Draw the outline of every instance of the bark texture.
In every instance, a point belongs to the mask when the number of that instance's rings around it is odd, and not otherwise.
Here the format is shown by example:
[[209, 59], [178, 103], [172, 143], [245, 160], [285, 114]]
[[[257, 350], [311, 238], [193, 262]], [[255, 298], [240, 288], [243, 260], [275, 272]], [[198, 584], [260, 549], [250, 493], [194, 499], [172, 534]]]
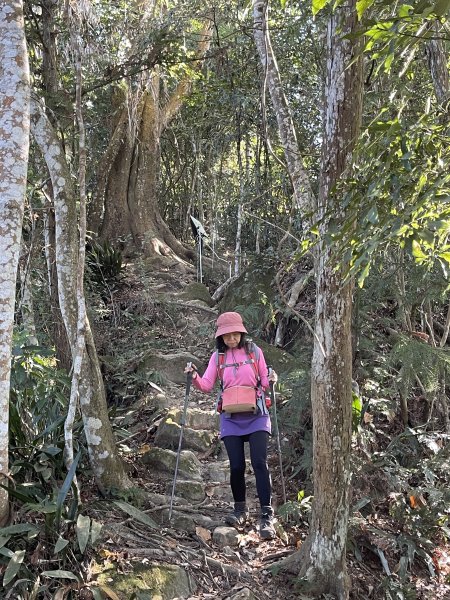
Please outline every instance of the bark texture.
[[260, 60], [263, 68], [264, 86], [267, 84], [277, 121], [280, 138], [284, 151], [287, 169], [293, 186], [296, 207], [302, 218], [304, 232], [308, 234], [311, 214], [315, 206], [315, 200], [308, 174], [303, 165], [292, 114], [284, 90], [275, 54], [272, 47], [269, 31], [267, 25], [267, 12], [268, 6], [266, 0], [253, 0], [254, 38]]
[[[53, 190], [56, 226], [56, 263], [58, 278], [59, 303], [72, 352], [72, 358], [76, 358], [77, 322], [78, 316], [77, 285], [78, 249], [79, 240], [77, 226], [76, 198], [66, 160], [58, 139], [41, 105], [36, 100], [31, 102], [32, 133], [44, 157], [51, 178]], [[87, 317], [85, 323], [85, 349], [81, 365], [82, 376], [79, 383], [80, 405], [91, 464], [97, 485], [104, 494], [111, 489], [127, 489], [130, 483], [118, 454], [108, 414], [104, 388], [94, 342]]]
[[[22, 0], [0, 1], [0, 57], [1, 61], [0, 76], [0, 483], [7, 486], [9, 431], [9, 405], [11, 362], [11, 350], [14, 315], [16, 279], [20, 250], [22, 224], [26, 186], [29, 143], [29, 100], [30, 88], [28, 60], [24, 29]], [[7, 521], [9, 514], [8, 492], [0, 487], [0, 526]]]
[[[349, 597], [349, 580], [346, 567], [346, 542], [349, 506], [348, 494], [351, 476], [349, 460], [351, 440], [352, 395], [351, 390], [352, 377], [351, 326], [352, 298], [352, 282], [343, 278], [343, 265], [322, 240], [316, 264], [316, 282], [317, 289], [315, 338], [312, 365], [312, 385], [311, 389], [313, 420], [314, 502], [309, 536], [300, 550], [287, 563], [288, 568], [298, 574], [314, 594], [330, 594], [341, 600]], [[345, 220], [345, 213], [335, 187], [341, 176], [350, 170], [353, 145], [359, 131], [362, 100], [362, 61], [356, 58], [358, 51], [356, 39], [343, 39], [343, 35], [354, 32], [356, 24], [355, 0], [351, 1], [335, 10], [329, 22], [327, 38], [327, 75], [325, 91], [324, 134], [318, 216], [324, 218], [321, 239], [334, 219]]]
[[[126, 246], [131, 239], [134, 246], [143, 250], [146, 255], [177, 255], [187, 260], [194, 260], [195, 253], [180, 243], [172, 233], [160, 214], [158, 199], [160, 171], [160, 142], [162, 133], [180, 109], [192, 86], [192, 78], [186, 76], [178, 85], [170, 97], [165, 102], [160, 92], [162, 83], [158, 67], [154, 67], [151, 73], [134, 92], [129, 91], [119, 112], [105, 156], [99, 168], [98, 193], [95, 198], [89, 228], [97, 232], [101, 240], [120, 241]], [[201, 33], [196, 68], [200, 68], [211, 41], [211, 25], [208, 20]]]
[[429, 69], [432, 79], [437, 100], [441, 104], [447, 100], [449, 96], [449, 72], [447, 64], [447, 57], [444, 46], [443, 40], [438, 38], [441, 35], [436, 24], [432, 24], [431, 31], [435, 39], [429, 39], [426, 46], [426, 53]]

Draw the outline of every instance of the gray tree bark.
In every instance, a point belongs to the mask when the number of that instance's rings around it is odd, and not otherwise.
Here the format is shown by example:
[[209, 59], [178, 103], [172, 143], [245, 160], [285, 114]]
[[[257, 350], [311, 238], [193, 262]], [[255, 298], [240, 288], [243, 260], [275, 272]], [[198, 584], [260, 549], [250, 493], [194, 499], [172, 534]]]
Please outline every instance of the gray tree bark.
[[272, 47], [270, 35], [267, 25], [267, 13], [268, 7], [267, 0], [253, 0], [254, 39], [263, 69], [264, 75], [264, 89], [267, 84], [277, 121], [280, 138], [284, 151], [288, 173], [293, 186], [296, 209], [300, 212], [303, 224], [303, 230], [306, 235], [309, 231], [311, 215], [315, 207], [315, 198], [311, 186], [310, 179], [303, 165], [294, 123], [288, 101], [285, 94], [275, 54]]
[[306, 582], [308, 589], [317, 595], [332, 594], [340, 600], [349, 598], [349, 579], [346, 566], [346, 543], [349, 508], [348, 495], [351, 477], [350, 460], [352, 404], [352, 358], [351, 345], [352, 281], [344, 278], [345, 267], [342, 257], [337, 257], [324, 240], [324, 235], [335, 220], [344, 221], [346, 216], [336, 184], [351, 168], [352, 149], [359, 131], [362, 105], [362, 62], [358, 55], [359, 41], [352, 37], [345, 39], [345, 35], [354, 33], [357, 25], [356, 0], [351, 0], [334, 10], [329, 22], [327, 40], [327, 70], [321, 174], [318, 215], [322, 222], [319, 250], [316, 262], [316, 288], [317, 292], [315, 337], [312, 364], [312, 384], [314, 495], [310, 532], [301, 549], [286, 562], [286, 566]]
[[[0, 203], [0, 483], [7, 485], [7, 477], [9, 469], [9, 407], [12, 339], [14, 319], [15, 296], [27, 176], [30, 122], [29, 115], [29, 102], [30, 88], [28, 59], [24, 29], [22, 0], [0, 0]], [[9, 505], [8, 492], [0, 487], [0, 527], [7, 522], [9, 515]]]
[[[79, 241], [75, 192], [72, 187], [71, 178], [64, 154], [50, 122], [47, 118], [42, 107], [34, 98], [31, 103], [31, 113], [32, 133], [44, 157], [51, 179], [53, 188], [56, 226], [56, 263], [58, 279], [59, 302], [71, 349], [73, 361], [77, 355], [76, 349], [78, 318], [77, 283]], [[79, 382], [79, 390], [80, 406], [89, 453], [91, 465], [98, 488], [103, 494], [113, 489], [127, 489], [131, 485], [118, 454], [108, 414], [105, 393], [96, 350], [88, 319], [85, 319], [85, 350], [81, 365], [82, 376]]]
[[[99, 193], [94, 200], [93, 220], [89, 222], [90, 229], [95, 229], [101, 240], [129, 239], [148, 256], [157, 255], [167, 256], [175, 254], [187, 260], [193, 260], [196, 254], [177, 240], [160, 214], [158, 203], [158, 192], [160, 172], [160, 142], [162, 133], [180, 109], [193, 84], [193, 78], [187, 75], [182, 79], [170, 97], [164, 103], [161, 92], [161, 78], [159, 68], [155, 66], [134, 92], [129, 92], [122, 108], [106, 152], [109, 164], [102, 164], [100, 170]], [[211, 39], [211, 22], [207, 21], [202, 30], [198, 47], [198, 61], [193, 68], [199, 69], [205, 54], [209, 48]], [[131, 123], [128, 119], [129, 113], [135, 115]]]

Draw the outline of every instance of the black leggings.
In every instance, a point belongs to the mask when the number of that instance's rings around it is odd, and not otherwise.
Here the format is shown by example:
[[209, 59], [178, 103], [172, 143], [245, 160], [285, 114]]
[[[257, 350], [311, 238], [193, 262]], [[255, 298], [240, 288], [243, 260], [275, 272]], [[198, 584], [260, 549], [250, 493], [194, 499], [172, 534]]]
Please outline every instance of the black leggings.
[[227, 436], [222, 439], [224, 443], [228, 454], [230, 465], [230, 483], [234, 500], [236, 502], [244, 502], [246, 498], [244, 442], [249, 441], [251, 462], [255, 476], [257, 491], [261, 507], [271, 505], [271, 480], [267, 463], [267, 449], [269, 434], [265, 431], [258, 431], [244, 436]]

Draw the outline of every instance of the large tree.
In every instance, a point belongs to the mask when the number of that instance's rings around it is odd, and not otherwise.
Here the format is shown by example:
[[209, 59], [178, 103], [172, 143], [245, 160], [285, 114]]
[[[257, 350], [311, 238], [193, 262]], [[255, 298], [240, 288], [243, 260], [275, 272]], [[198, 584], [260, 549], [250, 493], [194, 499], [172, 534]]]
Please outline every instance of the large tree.
[[362, 64], [358, 38], [354, 36], [357, 25], [356, 0], [351, 0], [336, 9], [329, 19], [327, 35], [327, 70], [326, 75], [322, 157], [317, 219], [320, 224], [320, 239], [315, 267], [316, 275], [316, 323], [311, 378], [311, 395], [313, 419], [313, 448], [314, 500], [309, 535], [299, 551], [287, 561], [287, 567], [301, 577], [314, 594], [331, 593], [341, 600], [347, 599], [349, 594], [349, 580], [346, 567], [346, 541], [349, 510], [350, 462], [352, 403], [352, 355], [351, 346], [352, 280], [345, 277], [345, 258], [336, 255], [326, 241], [327, 233], [348, 218], [338, 183], [350, 172], [353, 147], [359, 131], [362, 105]]
[[[98, 184], [91, 211], [90, 229], [99, 233], [100, 239], [116, 241], [131, 238], [135, 246], [148, 255], [156, 254], [165, 255], [174, 253], [188, 260], [194, 258], [194, 253], [177, 240], [161, 216], [158, 203], [161, 151], [160, 147], [162, 134], [181, 107], [193, 84], [194, 78], [210, 45], [212, 32], [212, 21], [208, 17], [199, 33], [195, 59], [191, 64], [189, 72], [183, 75], [172, 91], [168, 92], [160, 65], [156, 65], [139, 76], [139, 81], [128, 84], [125, 93], [117, 95], [117, 114], [108, 146], [99, 165], [97, 177]], [[145, 10], [140, 27], [145, 31], [153, 11]]]
[[[28, 161], [29, 139], [29, 97], [30, 93], [28, 59], [24, 32], [23, 9], [21, 0], [2, 1], [0, 3], [0, 212], [0, 482], [5, 486], [8, 472], [9, 416], [9, 404], [12, 336], [14, 317], [16, 278], [19, 257]], [[9, 514], [8, 493], [2, 488], [0, 492], [0, 525], [4, 524]]]

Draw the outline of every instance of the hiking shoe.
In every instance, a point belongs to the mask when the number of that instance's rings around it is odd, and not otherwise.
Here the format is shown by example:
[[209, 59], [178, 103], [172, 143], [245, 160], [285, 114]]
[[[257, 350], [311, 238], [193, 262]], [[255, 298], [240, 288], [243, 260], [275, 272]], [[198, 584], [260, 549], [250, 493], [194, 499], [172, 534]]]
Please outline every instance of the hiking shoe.
[[276, 533], [274, 525], [275, 520], [273, 510], [271, 506], [261, 507], [261, 512], [259, 528], [261, 538], [266, 539], [272, 539], [276, 537]]
[[237, 526], [244, 525], [248, 519], [249, 513], [245, 502], [237, 502], [234, 504], [234, 508], [233, 512], [226, 516], [225, 521], [226, 524], [232, 526]]

